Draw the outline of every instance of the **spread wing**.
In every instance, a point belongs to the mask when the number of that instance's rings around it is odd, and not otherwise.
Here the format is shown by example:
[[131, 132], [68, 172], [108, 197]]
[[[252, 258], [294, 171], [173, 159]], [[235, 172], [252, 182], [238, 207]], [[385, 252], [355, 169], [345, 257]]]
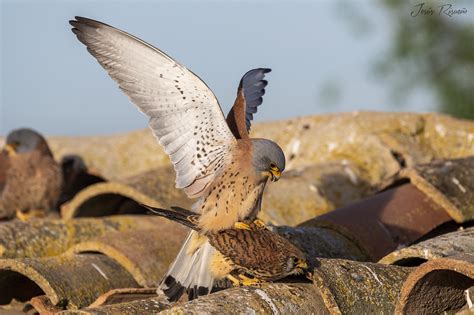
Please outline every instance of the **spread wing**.
[[260, 68], [248, 71], [242, 78], [240, 82], [237, 94], [237, 97], [232, 108], [227, 117], [227, 121], [235, 137], [239, 139], [248, 138], [248, 132], [250, 131], [251, 121], [253, 118], [253, 114], [257, 112], [257, 107], [263, 103], [263, 96], [265, 93], [265, 88], [268, 83], [264, 78], [266, 73], [269, 73], [272, 69]]
[[159, 142], [170, 157], [176, 172], [176, 188], [183, 188], [189, 197], [198, 197], [213, 181], [225, 164], [230, 151], [236, 140], [228, 126], [215, 95], [200, 78], [158, 49], [123, 31], [97, 21], [79, 17], [69, 23], [74, 27], [72, 31], [115, 81], [136, 106], [150, 118], [149, 125]]

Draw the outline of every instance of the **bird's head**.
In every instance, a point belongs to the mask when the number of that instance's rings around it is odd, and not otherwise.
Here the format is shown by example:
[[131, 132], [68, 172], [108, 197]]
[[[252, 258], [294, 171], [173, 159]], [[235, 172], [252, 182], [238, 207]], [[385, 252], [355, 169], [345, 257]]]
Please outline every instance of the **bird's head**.
[[286, 270], [288, 274], [303, 274], [308, 269], [308, 265], [305, 256], [301, 253], [294, 253], [289, 255], [287, 259], [286, 266]]
[[280, 177], [285, 168], [285, 156], [282, 150], [279, 145], [274, 142], [270, 140], [264, 139], [252, 139], [253, 153], [253, 165], [256, 171], [268, 177], [273, 181], [277, 181]]
[[17, 154], [27, 153], [36, 150], [40, 150], [47, 154], [51, 154], [51, 153], [45, 139], [41, 135], [35, 131], [30, 129], [23, 128], [14, 130], [7, 135], [6, 143], [4, 147], [4, 151], [6, 151], [9, 156], [13, 156]]

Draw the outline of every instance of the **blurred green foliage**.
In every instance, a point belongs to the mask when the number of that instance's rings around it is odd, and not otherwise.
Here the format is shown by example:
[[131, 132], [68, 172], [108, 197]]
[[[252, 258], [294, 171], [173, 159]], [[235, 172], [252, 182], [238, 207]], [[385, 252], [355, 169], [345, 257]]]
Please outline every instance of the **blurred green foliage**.
[[[441, 111], [455, 116], [474, 119], [474, 12], [467, 11], [467, 13], [448, 16], [449, 11], [439, 12], [448, 8], [440, 6], [452, 4], [451, 9], [461, 9], [466, 8], [461, 1], [442, 2], [438, 1], [412, 2], [393, 0], [383, 0], [384, 5], [389, 11], [394, 29], [394, 38], [391, 42], [389, 53], [378, 66], [378, 74], [394, 79], [396, 93], [404, 93], [414, 87], [428, 87], [433, 89], [437, 95]], [[427, 11], [417, 14], [421, 3], [424, 3], [422, 8]], [[433, 10], [431, 15], [429, 9]]]

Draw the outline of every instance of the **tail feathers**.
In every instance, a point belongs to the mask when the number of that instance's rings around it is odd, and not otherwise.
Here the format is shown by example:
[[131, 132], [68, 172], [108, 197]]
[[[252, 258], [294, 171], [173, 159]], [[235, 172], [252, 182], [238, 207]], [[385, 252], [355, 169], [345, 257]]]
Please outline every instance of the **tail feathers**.
[[201, 287], [194, 286], [194, 287], [189, 289], [188, 292], [188, 300], [192, 300], [197, 298], [200, 296], [208, 295], [210, 292], [211, 288]]
[[200, 296], [209, 294], [212, 288], [214, 280], [209, 270], [210, 260], [215, 250], [207, 241], [196, 249], [193, 253], [189, 253], [189, 249], [193, 246], [192, 242], [197, 233], [193, 231], [189, 234], [178, 255], [160, 285], [159, 288], [167, 297], [172, 302], [179, 300], [185, 290], [190, 300]]
[[178, 207], [171, 207], [171, 209], [165, 209], [152, 207], [147, 205], [142, 205], [155, 214], [166, 218], [173, 221], [177, 222], [193, 229], [194, 230], [199, 231], [199, 227], [197, 226], [197, 222], [199, 218], [199, 215], [191, 211]]
[[[167, 297], [170, 302], [177, 302], [184, 292], [185, 288], [179, 283], [175, 281], [177, 280], [172, 276], [169, 275], [164, 278], [164, 282], [163, 283], [160, 287], [162, 291]], [[166, 288], [161, 288], [162, 286]]]

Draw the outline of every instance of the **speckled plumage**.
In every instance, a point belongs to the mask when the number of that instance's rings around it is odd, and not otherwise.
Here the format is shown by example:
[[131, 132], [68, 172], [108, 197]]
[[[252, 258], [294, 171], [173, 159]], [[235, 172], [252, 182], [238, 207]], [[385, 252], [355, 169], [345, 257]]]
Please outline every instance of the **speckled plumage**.
[[[10, 140], [15, 133], [23, 133], [19, 138], [15, 138], [18, 148], [18, 152], [6, 155], [6, 150], [3, 151], [4, 157], [8, 158], [8, 166], [5, 172], [5, 180], [3, 189], [0, 193], [0, 216], [3, 218], [13, 218], [18, 211], [24, 212], [35, 211], [35, 216], [46, 216], [51, 211], [56, 209], [61, 190], [62, 182], [62, 174], [59, 166], [54, 159], [48, 146], [45, 139], [41, 135], [31, 130], [23, 129], [13, 131], [8, 137], [6, 145], [10, 145]], [[35, 145], [30, 149], [26, 149], [22, 153], [23, 142], [32, 138], [36, 139]]]
[[[297, 273], [297, 263], [305, 261], [305, 254], [283, 237], [265, 228], [261, 228], [250, 222], [250, 230], [237, 229], [233, 228], [206, 234], [211, 245], [218, 250], [211, 261], [211, 271], [216, 279], [221, 278], [230, 274], [240, 274], [249, 275], [260, 280], [269, 281], [274, 281], [285, 277]], [[228, 273], [221, 272], [228, 270]]]
[[[69, 23], [74, 27], [72, 31], [136, 106], [150, 118], [149, 125], [153, 133], [171, 159], [176, 172], [176, 187], [184, 190], [188, 197], [197, 199], [193, 207], [194, 211], [202, 213], [199, 224], [202, 231], [217, 231], [231, 227], [239, 220], [255, 217], [260, 209], [262, 196], [267, 178], [278, 179], [285, 166], [284, 154], [277, 144], [265, 139], [250, 139], [248, 133], [253, 116], [261, 102], [267, 83], [263, 78], [271, 69], [255, 69], [246, 73], [240, 82], [235, 103], [226, 120], [214, 94], [200, 78], [157, 48], [125, 32], [100, 22], [79, 17]], [[191, 232], [160, 287], [174, 299], [183, 292], [182, 287], [200, 292], [208, 291], [214, 281], [208, 266], [215, 250], [197, 232]], [[168, 276], [176, 280], [171, 286]]]
[[[214, 255], [211, 261], [211, 271], [216, 279], [224, 278], [229, 275], [236, 275], [243, 274], [267, 281], [274, 281], [299, 272], [297, 264], [306, 262], [305, 254], [288, 240], [278, 234], [249, 222], [250, 230], [231, 228], [218, 231], [209, 231], [204, 233], [208, 241], [217, 251]], [[199, 226], [200, 216], [184, 209], [175, 207], [168, 209], [155, 208], [146, 206], [154, 213], [180, 223], [193, 229], [199, 232], [203, 232]]]
[[226, 169], [225, 168], [212, 186], [196, 205], [198, 212], [202, 214], [199, 221], [200, 227], [205, 231], [209, 230], [216, 231], [232, 227], [235, 222], [248, 218], [251, 219], [255, 218], [260, 206], [261, 198], [267, 179], [256, 172], [252, 166], [248, 156], [252, 154], [252, 148], [250, 140], [238, 140], [238, 144], [235, 148], [236, 152], [232, 152], [233, 158]]

